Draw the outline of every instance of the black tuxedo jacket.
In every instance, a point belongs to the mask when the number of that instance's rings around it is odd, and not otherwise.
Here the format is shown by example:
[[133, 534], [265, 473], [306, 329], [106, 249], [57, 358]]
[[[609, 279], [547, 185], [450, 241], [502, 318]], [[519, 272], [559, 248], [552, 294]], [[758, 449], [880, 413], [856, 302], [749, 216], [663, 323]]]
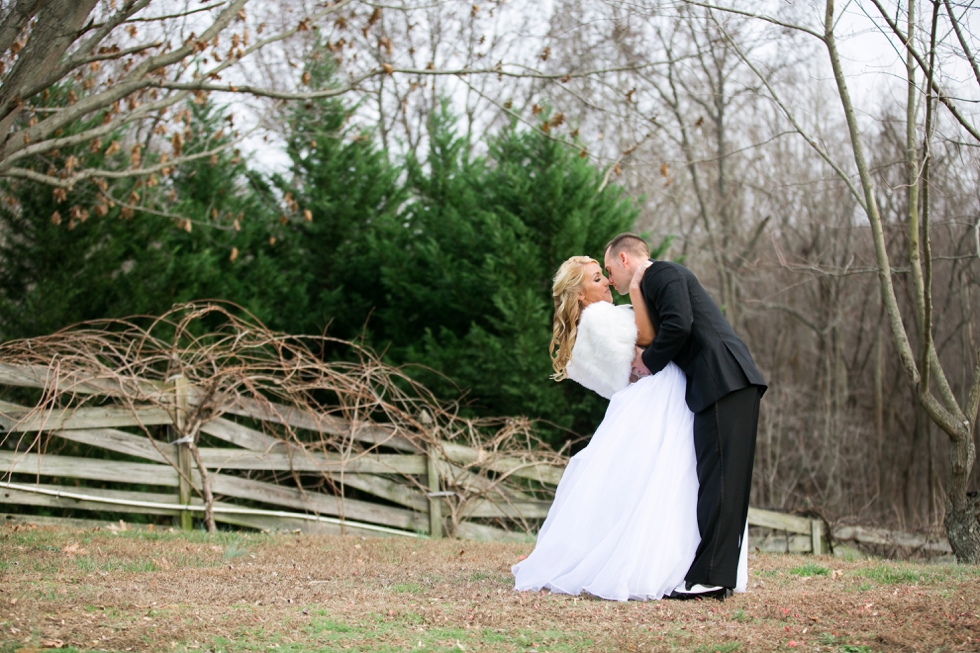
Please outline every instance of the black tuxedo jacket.
[[651, 373], [657, 373], [673, 360], [687, 375], [686, 402], [694, 413], [700, 412], [729, 393], [751, 385], [759, 386], [764, 390], [767, 384], [757, 369], [747, 348], [725, 319], [718, 307], [688, 268], [672, 262], [654, 261], [642, 277], [641, 288], [656, 334], [653, 341], [642, 354], [642, 360]]

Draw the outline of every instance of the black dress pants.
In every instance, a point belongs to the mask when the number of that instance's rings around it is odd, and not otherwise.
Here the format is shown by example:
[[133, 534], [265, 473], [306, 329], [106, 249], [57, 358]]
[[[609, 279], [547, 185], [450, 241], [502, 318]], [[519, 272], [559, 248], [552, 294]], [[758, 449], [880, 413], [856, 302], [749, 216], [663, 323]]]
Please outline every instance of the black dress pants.
[[748, 511], [761, 393], [758, 386], [749, 386], [728, 394], [695, 415], [694, 424], [694, 437], [699, 485], [697, 512], [701, 541], [686, 578], [689, 583], [735, 588], [740, 548]]

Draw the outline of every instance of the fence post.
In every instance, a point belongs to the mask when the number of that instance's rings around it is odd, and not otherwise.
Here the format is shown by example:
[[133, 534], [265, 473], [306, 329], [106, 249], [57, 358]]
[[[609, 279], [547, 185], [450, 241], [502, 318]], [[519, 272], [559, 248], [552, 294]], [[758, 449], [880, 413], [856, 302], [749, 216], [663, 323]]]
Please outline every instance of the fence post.
[[427, 448], [427, 465], [429, 513], [430, 537], [434, 539], [443, 538], [443, 527], [441, 509], [442, 493], [437, 462], [439, 455], [437, 447], [430, 444]]
[[811, 520], [811, 543], [813, 555], [821, 555], [824, 553], [823, 548], [823, 522], [819, 519]]
[[[174, 425], [170, 428], [172, 442], [183, 438], [183, 428], [185, 424], [188, 406], [188, 392], [189, 388], [186, 378], [181, 375], [174, 379], [175, 408], [173, 412]], [[191, 501], [191, 487], [189, 482], [192, 472], [190, 447], [186, 442], [177, 445], [177, 462], [180, 473], [178, 480], [178, 500], [180, 505], [185, 506], [189, 505]], [[182, 530], [189, 531], [193, 529], [192, 512], [183, 509], [180, 513], [180, 522]]]

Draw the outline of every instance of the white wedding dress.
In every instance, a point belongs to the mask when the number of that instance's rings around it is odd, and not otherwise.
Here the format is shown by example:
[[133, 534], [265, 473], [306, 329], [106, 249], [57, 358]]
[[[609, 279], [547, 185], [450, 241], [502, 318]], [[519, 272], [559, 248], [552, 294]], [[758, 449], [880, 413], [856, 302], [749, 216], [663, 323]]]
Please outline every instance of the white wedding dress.
[[[608, 600], [659, 599], [683, 582], [700, 540], [696, 514], [698, 490], [693, 434], [693, 415], [685, 401], [686, 377], [673, 362], [660, 372], [629, 384], [636, 332], [632, 309], [598, 301], [583, 310], [571, 359], [566, 369], [570, 378], [610, 399], [606, 414], [587, 447], [571, 459], [557, 489], [555, 499], [538, 536], [536, 547], [529, 557], [512, 568], [516, 590], [541, 590], [576, 595], [585, 592]], [[747, 536], [743, 538], [736, 592], [744, 592], [747, 578]]]

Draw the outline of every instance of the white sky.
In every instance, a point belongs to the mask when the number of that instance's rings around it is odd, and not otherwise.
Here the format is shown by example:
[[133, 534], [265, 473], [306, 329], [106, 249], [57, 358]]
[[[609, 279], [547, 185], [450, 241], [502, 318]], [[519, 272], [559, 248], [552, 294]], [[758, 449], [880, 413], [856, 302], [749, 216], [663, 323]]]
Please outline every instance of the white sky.
[[[860, 115], [864, 117], [878, 116], [884, 107], [903, 107], [905, 103], [904, 54], [896, 50], [897, 40], [882, 32], [872, 19], [881, 22], [870, 3], [848, 2], [838, 23], [838, 41], [844, 66], [849, 78], [852, 99]], [[496, 24], [498, 28], [511, 24], [524, 33], [524, 45], [536, 54], [545, 43], [553, 4], [551, 0], [538, 4], [537, 21], [519, 11], [507, 11], [515, 6], [501, 8], [501, 18]], [[944, 80], [953, 95], [966, 98], [969, 102], [959, 102], [961, 111], [976, 118], [980, 90], [966, 61], [946, 56], [943, 62]], [[263, 140], [263, 132], [245, 139], [242, 150], [251, 154], [252, 165], [260, 170], [286, 172], [290, 163], [280, 142]], [[807, 72], [817, 82], [833, 92], [830, 65], [824, 50], [815, 48], [815, 57]], [[820, 30], [823, 7], [817, 4], [790, 2], [794, 9], [801, 9], [807, 13], [814, 29]], [[458, 113], [462, 112], [467, 100], [466, 86], [456, 82], [452, 94]], [[737, 2], [732, 5], [752, 11], [759, 11], [759, 2]], [[449, 2], [459, 5], [459, 12], [468, 12], [471, 2]], [[452, 78], [442, 78], [443, 89], [453, 83]], [[968, 24], [968, 32], [975, 33], [976, 24]], [[928, 5], [922, 3], [919, 11], [929, 11]], [[778, 9], [786, 3], [774, 3], [773, 8]], [[484, 104], [485, 110], [499, 111]], [[590, 134], [582, 133], [586, 141]]]

